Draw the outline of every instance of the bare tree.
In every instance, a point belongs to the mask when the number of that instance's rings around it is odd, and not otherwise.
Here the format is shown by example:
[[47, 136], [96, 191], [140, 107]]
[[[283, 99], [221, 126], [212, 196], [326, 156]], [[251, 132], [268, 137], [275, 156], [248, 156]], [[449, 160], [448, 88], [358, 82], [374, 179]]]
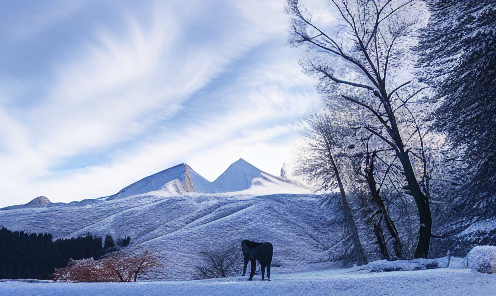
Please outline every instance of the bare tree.
[[160, 265], [157, 259], [151, 255], [149, 251], [145, 251], [140, 253], [132, 253], [116, 252], [112, 253], [108, 256], [103, 259], [103, 266], [107, 269], [112, 270], [117, 276], [121, 282], [129, 282], [132, 280], [136, 282], [139, 273], [143, 272], [152, 268]]
[[[403, 259], [404, 255], [400, 237], [395, 224], [389, 214], [381, 194], [376, 181], [376, 166], [375, 164], [378, 151], [376, 150], [370, 152], [367, 144], [366, 152], [353, 155], [358, 161], [358, 167], [356, 171], [357, 175], [363, 178], [367, 185], [370, 198], [367, 202], [368, 213], [367, 214], [367, 221], [371, 224], [382, 254], [384, 259], [391, 259], [392, 257], [388, 249], [386, 237], [384, 234], [382, 225], [383, 221], [389, 235], [393, 241], [394, 258]], [[389, 166], [384, 173], [386, 177], [390, 170], [391, 166]]]
[[97, 261], [92, 258], [79, 260], [70, 260], [69, 265], [64, 268], [56, 269], [53, 276], [55, 280], [82, 282], [129, 282], [133, 280], [136, 282], [138, 274], [160, 265], [156, 258], [147, 251], [139, 253], [134, 253], [119, 251], [111, 254]]
[[420, 21], [415, 17], [421, 9], [417, 1], [367, 0], [330, 0], [336, 11], [341, 25], [338, 30], [328, 32], [312, 20], [311, 14], [301, 5], [299, 0], [287, 0], [287, 11], [292, 17], [290, 43], [294, 46], [307, 45], [309, 49], [315, 53], [315, 58], [308, 60], [305, 65], [307, 72], [319, 79], [321, 92], [328, 95], [340, 94], [339, 98], [367, 111], [375, 119], [362, 122], [362, 126], [370, 133], [376, 136], [393, 149], [402, 166], [404, 178], [406, 182], [405, 188], [414, 198], [418, 211], [420, 223], [419, 238], [414, 257], [418, 258], [427, 257], [431, 235], [432, 221], [428, 197], [421, 189], [411, 161], [409, 147], [405, 145], [398, 115], [400, 110], [406, 106], [421, 90], [415, 91], [409, 95], [400, 92], [412, 81], [396, 82], [395, 71], [400, 71], [406, 56], [408, 46], [412, 35], [418, 28]]
[[87, 259], [76, 260], [70, 259], [68, 266], [64, 268], [56, 268], [53, 277], [55, 281], [62, 281], [85, 282], [109, 282], [118, 281], [116, 274], [111, 270], [103, 268], [102, 263], [91, 258]]
[[239, 273], [242, 261], [241, 250], [238, 245], [234, 243], [226, 247], [221, 247], [214, 250], [204, 251], [200, 252], [201, 260], [196, 267], [199, 279], [216, 278], [223, 278], [235, 275]]
[[361, 243], [358, 231], [347, 196], [341, 173], [336, 159], [335, 154], [343, 146], [343, 142], [339, 140], [346, 137], [345, 130], [340, 128], [325, 111], [314, 114], [308, 118], [309, 130], [307, 135], [308, 153], [300, 161], [299, 167], [296, 169], [295, 174], [302, 176], [311, 182], [317, 182], [321, 190], [325, 191], [332, 188], [337, 185], [339, 189], [341, 197], [341, 205], [343, 209], [345, 225], [345, 239], [351, 239], [352, 243], [351, 253], [357, 265], [362, 265], [367, 264], [367, 259]]

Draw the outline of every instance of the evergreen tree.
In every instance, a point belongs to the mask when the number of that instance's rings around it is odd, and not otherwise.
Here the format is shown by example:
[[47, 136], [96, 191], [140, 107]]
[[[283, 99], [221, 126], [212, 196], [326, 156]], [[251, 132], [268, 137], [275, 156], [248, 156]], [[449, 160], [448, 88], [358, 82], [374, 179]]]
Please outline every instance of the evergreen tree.
[[[88, 258], [98, 259], [103, 255], [109, 252], [116, 250], [112, 237], [108, 235], [105, 240], [108, 245], [106, 249], [102, 245], [102, 238], [93, 236], [89, 234], [75, 238], [67, 239], [60, 239], [53, 242], [51, 234], [37, 234], [33, 233], [29, 234], [21, 231], [12, 232], [2, 227], [0, 231], [0, 279], [17, 279], [21, 278], [30, 279], [49, 279], [56, 268], [66, 267], [70, 259], [78, 260]], [[118, 244], [119, 247], [129, 244], [130, 238], [128, 237]]]
[[496, 201], [496, 150], [493, 146], [496, 140], [496, 1], [434, 1], [428, 3], [431, 17], [421, 36], [421, 41], [417, 49], [420, 54], [419, 66], [421, 70], [422, 79], [435, 90], [435, 101], [440, 106], [434, 113], [434, 126], [439, 132], [444, 132], [453, 148], [459, 151], [464, 165], [457, 165], [458, 174], [463, 183], [454, 202], [460, 212], [482, 217], [492, 214]]

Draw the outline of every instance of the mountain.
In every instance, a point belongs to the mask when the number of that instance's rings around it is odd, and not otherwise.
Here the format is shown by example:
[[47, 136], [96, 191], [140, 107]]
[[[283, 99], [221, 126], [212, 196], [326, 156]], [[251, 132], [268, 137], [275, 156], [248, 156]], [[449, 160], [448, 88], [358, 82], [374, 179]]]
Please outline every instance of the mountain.
[[107, 200], [112, 200], [155, 191], [162, 191], [162, 194], [174, 196], [175, 195], [182, 195], [188, 192], [192, 192], [213, 193], [218, 191], [213, 184], [194, 171], [191, 167], [183, 163], [142, 179], [120, 190], [118, 193], [108, 197]]
[[49, 199], [44, 196], [40, 196], [32, 200], [25, 205], [25, 207], [46, 207], [50, 206], [51, 203]]
[[182, 195], [193, 192], [200, 193], [223, 193], [243, 191], [246, 194], [278, 194], [283, 193], [306, 194], [311, 192], [309, 190], [293, 183], [286, 179], [277, 177], [264, 172], [247, 162], [242, 158], [229, 166], [226, 171], [219, 176], [214, 182], [210, 182], [197, 173], [188, 165], [184, 163], [165, 170], [140, 180], [124, 188], [114, 195], [104, 198], [110, 200], [123, 198], [139, 194], [143, 194], [156, 191], [160, 191], [160, 195], [165, 196], [175, 196]]
[[229, 166], [226, 171], [219, 176], [213, 183], [221, 192], [232, 192], [245, 190], [251, 188], [253, 179], [258, 178], [263, 178], [262, 171], [257, 168], [241, 158]]
[[260, 170], [251, 164], [241, 158], [229, 166], [226, 171], [219, 176], [213, 183], [220, 192], [237, 192], [241, 191], [245, 194], [263, 195], [264, 194], [306, 194], [310, 193], [310, 190], [294, 183], [285, 178], [277, 177]]

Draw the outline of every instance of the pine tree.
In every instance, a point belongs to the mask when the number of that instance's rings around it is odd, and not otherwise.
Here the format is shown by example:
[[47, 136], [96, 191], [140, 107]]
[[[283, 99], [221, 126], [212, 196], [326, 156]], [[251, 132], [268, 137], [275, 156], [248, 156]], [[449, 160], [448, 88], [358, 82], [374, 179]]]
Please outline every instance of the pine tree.
[[[98, 259], [106, 253], [116, 250], [114, 243], [114, 248], [103, 249], [102, 244], [102, 238], [94, 236], [89, 234], [75, 238], [67, 239], [59, 239], [54, 242], [51, 234], [37, 234], [33, 233], [29, 234], [22, 231], [12, 232], [0, 226], [0, 279], [34, 278], [39, 279], [49, 279], [56, 268], [61, 268], [66, 266], [71, 258], [77, 260], [87, 258]], [[128, 244], [130, 240], [130, 236], [123, 241]], [[110, 242], [111, 236], [106, 236], [109, 237], [107, 244], [111, 244]], [[118, 247], [125, 246], [122, 242]]]
[[461, 153], [463, 165], [457, 165], [459, 176], [465, 181], [457, 195], [459, 199], [455, 200], [455, 205], [462, 212], [482, 217], [492, 214], [496, 201], [496, 150], [493, 146], [496, 140], [496, 3], [492, 1], [434, 1], [428, 3], [431, 18], [421, 37], [421, 41], [417, 49], [420, 54], [419, 66], [421, 70], [422, 79], [435, 90], [435, 100], [440, 106], [434, 113], [434, 128], [445, 133], [452, 147]]

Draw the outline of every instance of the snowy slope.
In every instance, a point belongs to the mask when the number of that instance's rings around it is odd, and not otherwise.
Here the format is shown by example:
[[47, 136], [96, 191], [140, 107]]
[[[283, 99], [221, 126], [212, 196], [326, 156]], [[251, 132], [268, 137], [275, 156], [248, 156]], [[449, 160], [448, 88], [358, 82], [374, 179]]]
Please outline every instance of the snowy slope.
[[75, 236], [88, 233], [99, 235], [111, 234], [115, 237], [131, 236], [130, 248], [149, 249], [161, 259], [164, 266], [153, 273], [153, 278], [166, 279], [192, 279], [200, 258], [200, 252], [206, 250], [214, 250], [232, 245], [240, 245], [242, 239], [273, 242], [274, 249], [273, 269], [282, 271], [311, 270], [313, 266], [329, 265], [329, 249], [341, 236], [342, 228], [332, 210], [320, 208], [320, 197], [316, 195], [273, 195], [267, 196], [223, 195], [190, 193], [184, 196], [168, 197], [140, 195], [79, 206], [55, 206], [47, 208], [29, 208], [0, 211], [0, 224], [11, 230], [23, 230], [33, 232], [48, 232], [54, 234], [55, 238]]
[[239, 192], [245, 194], [306, 194], [310, 193], [310, 190], [299, 185], [293, 183], [286, 179], [274, 176], [262, 171], [241, 158], [229, 166], [227, 170], [216, 179], [213, 183], [219, 191], [217, 192]]
[[258, 177], [252, 180], [252, 184], [250, 188], [238, 192], [238, 194], [260, 195], [279, 194], [310, 194], [311, 190], [300, 185], [293, 183], [288, 180], [273, 176], [267, 173], [261, 172], [262, 177]]
[[366, 273], [352, 268], [350, 269], [314, 271], [312, 272], [283, 274], [273, 273], [272, 280], [263, 282], [256, 277], [250, 282], [245, 278], [237, 277], [197, 281], [174, 281], [123, 283], [80, 283], [20, 282], [14, 281], [0, 282], [0, 295], [4, 296], [17, 295], [97, 295], [101, 296], [128, 295], [170, 295], [185, 296], [196, 295], [200, 296], [254, 295], [265, 296], [282, 295], [286, 296], [317, 295], [341, 295], [345, 296], [374, 295], [399, 295], [410, 296], [425, 295], [429, 296], [448, 295], [468, 295], [491, 296], [496, 295], [496, 279], [495, 275], [473, 272], [469, 269], [447, 268], [417, 271], [377, 273]]
[[147, 177], [128, 186], [119, 191], [118, 193], [107, 198], [109, 200], [128, 197], [134, 195], [141, 194], [153, 191], [162, 191], [171, 195], [181, 195], [187, 192], [195, 192], [212, 193], [218, 191], [210, 182], [194, 171], [191, 167], [186, 164], [181, 164], [168, 169]]

